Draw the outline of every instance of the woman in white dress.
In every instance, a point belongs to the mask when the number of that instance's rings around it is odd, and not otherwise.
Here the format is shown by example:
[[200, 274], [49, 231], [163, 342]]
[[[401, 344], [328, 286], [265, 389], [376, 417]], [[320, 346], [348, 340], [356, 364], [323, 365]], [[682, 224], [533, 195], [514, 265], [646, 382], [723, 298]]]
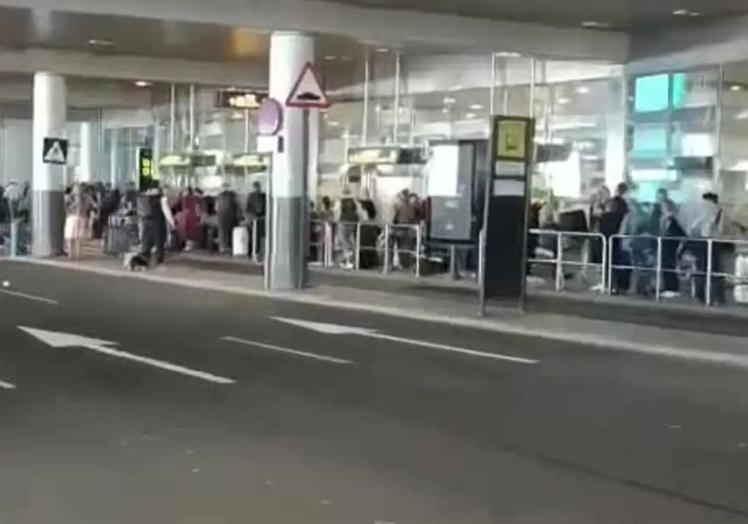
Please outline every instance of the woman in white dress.
[[66, 215], [64, 231], [64, 236], [66, 243], [69, 260], [79, 260], [80, 258], [82, 240], [87, 236], [89, 216], [93, 206], [92, 199], [80, 183], [75, 183], [66, 201]]

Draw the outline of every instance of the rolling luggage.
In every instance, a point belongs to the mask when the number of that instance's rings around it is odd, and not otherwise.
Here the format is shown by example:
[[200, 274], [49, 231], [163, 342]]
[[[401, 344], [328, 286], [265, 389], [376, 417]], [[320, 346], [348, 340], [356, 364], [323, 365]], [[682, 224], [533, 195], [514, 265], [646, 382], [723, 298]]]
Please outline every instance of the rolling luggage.
[[116, 255], [122, 255], [133, 251], [138, 242], [138, 231], [137, 220], [135, 217], [121, 216], [111, 216], [109, 219], [105, 241], [104, 250], [107, 254]]
[[232, 252], [233, 256], [249, 256], [249, 232], [246, 226], [238, 226], [233, 228], [232, 235]]

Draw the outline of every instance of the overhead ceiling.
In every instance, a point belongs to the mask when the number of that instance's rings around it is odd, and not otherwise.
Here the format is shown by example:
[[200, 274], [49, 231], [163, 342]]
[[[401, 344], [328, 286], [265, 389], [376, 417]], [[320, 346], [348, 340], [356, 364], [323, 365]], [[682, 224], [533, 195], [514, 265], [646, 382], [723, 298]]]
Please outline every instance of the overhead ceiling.
[[[510, 20], [540, 23], [550, 25], [579, 27], [586, 22], [596, 22], [612, 29], [631, 31], [647, 28], [693, 23], [698, 20], [748, 14], [748, 1], [742, 0], [530, 0], [334, 0], [338, 3], [368, 8], [412, 10], [433, 13], [440, 13], [499, 20]], [[700, 16], [689, 16], [697, 12]]]
[[[125, 55], [212, 62], [267, 62], [269, 49], [269, 33], [246, 27], [201, 23], [179, 22], [136, 17], [50, 11], [22, 8], [0, 7], [0, 47], [14, 49], [43, 48], [59, 50], [84, 51], [99, 54]], [[339, 37], [323, 36], [318, 39], [318, 52], [323, 56], [327, 54], [342, 54], [355, 52], [357, 44], [351, 40]]]

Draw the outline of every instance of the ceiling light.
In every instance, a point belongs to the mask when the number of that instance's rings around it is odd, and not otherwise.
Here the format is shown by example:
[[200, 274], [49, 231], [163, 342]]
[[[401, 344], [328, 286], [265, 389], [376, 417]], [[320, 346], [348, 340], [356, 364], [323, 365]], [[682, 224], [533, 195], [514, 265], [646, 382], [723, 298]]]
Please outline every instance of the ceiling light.
[[138, 80], [134, 82], [134, 84], [135, 86], [143, 88], [152, 86], [152, 82], [144, 80]]
[[738, 84], [734, 84], [730, 86], [730, 91], [734, 92], [738, 92], [743, 90], [743, 86], [742, 86]]
[[511, 58], [518, 58], [522, 56], [519, 52], [511, 51], [503, 51], [494, 53], [495, 58], [496, 57]]
[[104, 47], [109, 47], [114, 45], [114, 41], [107, 39], [92, 38], [88, 40], [88, 44], [91, 46]]
[[337, 56], [333, 55], [328, 55], [324, 56], [324, 58], [325, 61], [335, 61], [339, 58]]
[[466, 119], [472, 119], [476, 118], [477, 115], [475, 113], [469, 112], [471, 113], [466, 113], [465, 116]]
[[561, 97], [557, 99], [557, 103], [563, 105], [567, 104], [571, 102], [571, 99], [566, 97]]
[[587, 21], [583, 21], [581, 25], [586, 28], [594, 28], [599, 29], [608, 28], [610, 27], [610, 23], [606, 22], [591, 20]]
[[578, 86], [575, 90], [576, 93], [579, 94], [589, 94], [591, 90], [590, 89], [588, 86]]
[[442, 113], [447, 114], [451, 112], [451, 109], [447, 107], [446, 107], [442, 109]]
[[686, 9], [677, 9], [672, 12], [673, 16], [692, 17], [696, 17], [700, 16], [700, 12], [693, 11]]
[[443, 103], [446, 105], [452, 105], [456, 103], [456, 98], [448, 96], [445, 96], [443, 100]]
[[340, 123], [336, 121], [328, 120], [327, 123], [328, 126], [332, 127], [336, 127], [340, 126]]
[[480, 104], [471, 104], [469, 107], [470, 109], [475, 111], [479, 111], [484, 109], [484, 106]]
[[389, 49], [384, 47], [380, 47], [375, 49], [375, 52], [380, 53], [388, 53], [389, 51]]

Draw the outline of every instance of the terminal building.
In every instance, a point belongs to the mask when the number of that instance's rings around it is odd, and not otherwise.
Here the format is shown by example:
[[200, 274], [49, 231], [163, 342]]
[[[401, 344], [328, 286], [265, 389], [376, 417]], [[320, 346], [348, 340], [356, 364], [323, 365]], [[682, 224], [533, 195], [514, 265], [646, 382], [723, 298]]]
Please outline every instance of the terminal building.
[[[427, 198], [434, 187], [433, 144], [453, 140], [485, 140], [490, 136], [492, 114], [533, 117], [534, 143], [545, 152], [533, 163], [531, 197], [550, 213], [589, 208], [591, 197], [604, 186], [612, 190], [621, 182], [630, 184], [639, 202], [653, 202], [658, 189], [665, 188], [684, 211], [705, 192], [716, 192], [733, 217], [748, 224], [748, 45], [742, 35], [748, 22], [748, 7], [736, 0], [637, 3], [624, 9], [602, 2], [597, 5], [545, 1], [430, 3], [420, 1], [220, 0], [209, 2], [166, 0], [116, 2], [110, 0], [0, 1], [0, 185], [29, 183], [36, 208], [34, 234], [46, 237], [59, 212], [56, 196], [74, 181], [99, 182], [120, 186], [150, 176], [169, 188], [199, 187], [208, 194], [228, 185], [245, 194], [255, 181], [272, 186], [288, 218], [299, 212], [302, 186], [311, 202], [337, 197], [348, 188], [372, 196], [381, 222], [391, 220], [393, 200], [404, 188]], [[302, 110], [286, 109], [277, 136], [261, 136], [258, 106], [267, 96], [283, 103], [305, 63], [314, 64], [333, 105], [310, 113], [308, 148], [302, 144]], [[42, 163], [41, 140], [51, 135], [69, 140], [66, 166]], [[49, 239], [36, 244], [40, 256], [54, 254], [55, 242]]]

